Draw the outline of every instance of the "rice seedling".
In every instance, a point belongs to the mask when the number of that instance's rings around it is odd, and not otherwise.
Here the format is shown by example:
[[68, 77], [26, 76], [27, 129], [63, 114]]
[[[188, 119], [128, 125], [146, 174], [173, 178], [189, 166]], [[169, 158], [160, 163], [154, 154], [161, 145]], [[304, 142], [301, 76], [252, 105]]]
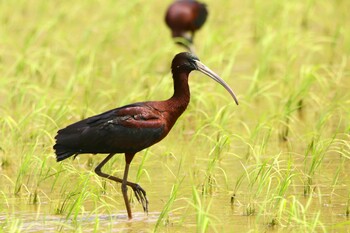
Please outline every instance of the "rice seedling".
[[201, 198], [201, 197], [195, 187], [193, 187], [192, 190], [193, 199], [191, 203], [190, 203], [192, 207], [196, 210], [196, 220], [197, 232], [204, 232], [208, 231], [208, 227], [210, 226], [213, 228], [212, 230], [216, 231], [215, 226], [215, 224], [213, 224], [213, 221], [217, 220], [216, 218], [209, 213], [211, 207], [211, 203], [209, 199], [209, 203], [205, 203], [206, 199]]
[[302, 118], [303, 116], [305, 98], [311, 86], [315, 79], [312, 69], [305, 67], [301, 67], [301, 83], [297, 84], [297, 88], [294, 93], [292, 92], [289, 97], [288, 97], [284, 106], [283, 112], [281, 116], [282, 120], [281, 125], [282, 123], [282, 128], [279, 136], [281, 141], [287, 141], [290, 129], [290, 121], [294, 121], [292, 115], [294, 112], [298, 112], [299, 117]]
[[350, 215], [350, 193], [349, 196], [346, 206], [346, 209], [345, 214], [348, 219]]
[[[221, 158], [224, 148], [228, 148], [226, 147], [229, 146], [229, 138], [227, 135], [221, 136], [219, 132], [216, 138], [215, 144], [209, 154], [209, 161], [205, 172], [205, 176], [204, 180], [202, 184], [202, 195], [212, 195], [215, 191], [215, 187], [218, 185], [215, 177], [215, 173], [220, 169], [223, 173], [226, 178], [226, 176], [225, 171], [221, 169], [220, 168], [218, 164], [222, 158]], [[226, 182], [227, 184], [227, 178], [226, 180], [225, 178]]]
[[[253, 232], [349, 232], [349, 192], [350, 127], [349, 62], [350, 47], [348, 2], [327, 0], [289, 1], [207, 1], [209, 16], [206, 23], [196, 36], [196, 54], [236, 90], [240, 101], [239, 108], [227, 103], [228, 99], [223, 90], [195, 75], [189, 79], [192, 97], [188, 110], [173, 128], [167, 139], [140, 154], [129, 180], [147, 184], [152, 205], [148, 215], [138, 213], [134, 221], [126, 223], [119, 187], [94, 175], [92, 169], [103, 158], [98, 155], [79, 156], [71, 163], [56, 163], [52, 148], [56, 131], [63, 126], [114, 107], [147, 99], [167, 99], [172, 91], [168, 60], [182, 50], [172, 42], [163, 18], [169, 2], [157, 0], [151, 3], [141, 0], [124, 2], [122, 7], [118, 1], [62, 1], [58, 4], [50, 1], [37, 0], [33, 1], [8, 1], [0, 4], [0, 232], [56, 231], [83, 232], [146, 231]], [[116, 156], [104, 168], [108, 173], [120, 175], [124, 164], [122, 156]]]
[[245, 175], [245, 173], [242, 174], [236, 179], [235, 184], [233, 191], [233, 193], [230, 200], [231, 206], [232, 208], [234, 205], [237, 193], [240, 187], [244, 181]]
[[161, 224], [163, 225], [167, 225], [171, 222], [170, 217], [169, 215], [173, 205], [177, 198], [179, 187], [181, 184], [183, 180], [182, 178], [181, 180], [177, 180], [179, 181], [172, 187], [170, 195], [168, 200], [164, 206], [164, 207], [160, 213], [154, 228], [154, 230], [156, 233]]

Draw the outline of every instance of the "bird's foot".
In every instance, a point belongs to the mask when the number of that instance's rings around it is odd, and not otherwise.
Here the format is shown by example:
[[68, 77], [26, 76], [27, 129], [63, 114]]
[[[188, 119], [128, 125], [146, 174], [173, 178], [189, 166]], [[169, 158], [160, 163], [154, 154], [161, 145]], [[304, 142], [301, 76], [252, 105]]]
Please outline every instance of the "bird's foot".
[[131, 186], [134, 192], [136, 197], [140, 204], [142, 204], [143, 208], [146, 213], [148, 213], [148, 202], [149, 204], [146, 194], [146, 192], [140, 185], [136, 184], [132, 186]]

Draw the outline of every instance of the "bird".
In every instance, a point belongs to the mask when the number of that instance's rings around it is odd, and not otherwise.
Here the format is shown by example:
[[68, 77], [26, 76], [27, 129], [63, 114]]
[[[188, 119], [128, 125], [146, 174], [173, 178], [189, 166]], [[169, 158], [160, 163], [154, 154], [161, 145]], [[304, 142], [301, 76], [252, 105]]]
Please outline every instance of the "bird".
[[[80, 154], [108, 154], [106, 158], [95, 168], [95, 173], [99, 176], [120, 183], [128, 217], [132, 220], [132, 214], [127, 194], [127, 187], [132, 188], [138, 201], [142, 205], [144, 212], [148, 213], [148, 201], [145, 190], [139, 184], [128, 181], [129, 166], [136, 153], [162, 140], [170, 131], [179, 117], [184, 112], [190, 101], [190, 91], [188, 83], [189, 73], [194, 70], [198, 70], [222, 85], [230, 94], [238, 106], [238, 101], [236, 96], [230, 87], [220, 77], [201, 62], [197, 56], [188, 52], [182, 52], [174, 56], [171, 67], [173, 77], [174, 93], [169, 99], [161, 101], [153, 101], [139, 102], [116, 108], [105, 112], [79, 121], [59, 130], [55, 136], [56, 142], [53, 148], [55, 151], [57, 162], [64, 160], [72, 156], [76, 157]], [[102, 172], [103, 166], [117, 153], [125, 153], [125, 166], [123, 178], [119, 178]]]
[[173, 37], [177, 43], [183, 46], [192, 53], [196, 53], [194, 51], [193, 40], [195, 32], [201, 28], [207, 19], [208, 13], [207, 9], [206, 4], [193, 0], [177, 0], [171, 4], [168, 8], [166, 12], [165, 19], [166, 24], [170, 29]]

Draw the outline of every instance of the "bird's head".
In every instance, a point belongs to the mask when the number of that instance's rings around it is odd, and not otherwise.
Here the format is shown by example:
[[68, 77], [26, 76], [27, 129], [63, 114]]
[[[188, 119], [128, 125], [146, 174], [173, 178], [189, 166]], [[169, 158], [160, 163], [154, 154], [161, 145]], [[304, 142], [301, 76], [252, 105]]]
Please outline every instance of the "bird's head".
[[183, 52], [178, 54], [174, 57], [174, 58], [172, 62], [172, 72], [174, 75], [181, 73], [185, 73], [189, 74], [192, 70], [197, 70], [208, 76], [223, 86], [230, 94], [233, 98], [236, 104], [238, 105], [238, 101], [236, 96], [232, 90], [225, 81], [221, 78], [214, 72], [206, 66], [201, 62], [200, 61], [198, 57], [191, 53], [187, 52]]
[[174, 58], [172, 62], [172, 71], [174, 74], [184, 72], [189, 73], [192, 71], [197, 69], [197, 65], [196, 62], [199, 61], [199, 58], [195, 55], [191, 53], [187, 52], [183, 52], [178, 54], [174, 57]]

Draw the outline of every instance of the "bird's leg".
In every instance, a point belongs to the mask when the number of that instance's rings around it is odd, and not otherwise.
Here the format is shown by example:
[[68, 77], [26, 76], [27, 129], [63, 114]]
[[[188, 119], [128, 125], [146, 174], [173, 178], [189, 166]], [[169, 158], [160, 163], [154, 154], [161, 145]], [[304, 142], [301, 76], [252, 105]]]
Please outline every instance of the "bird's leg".
[[[113, 153], [114, 154], [109, 154], [95, 169], [95, 173], [100, 176], [104, 178], [106, 178], [114, 181], [120, 183], [122, 183], [123, 180], [119, 178], [102, 172], [101, 170], [102, 168], [115, 154]], [[134, 189], [138, 186], [138, 184], [130, 182], [126, 182], [128, 183], [126, 184]]]
[[188, 43], [187, 45], [189, 52], [190, 52], [195, 55], [196, 55], [196, 54], [193, 42], [194, 35], [194, 31], [192, 31], [188, 39]]
[[[127, 181], [126, 180], [126, 185], [131, 187], [133, 190], [137, 199], [142, 205], [145, 212], [148, 212], [148, 201], [147, 199], [145, 190], [139, 185], [135, 183]], [[95, 169], [95, 173], [100, 176], [114, 181], [119, 183], [123, 183], [123, 179], [104, 173], [101, 170], [104, 165], [116, 154], [112, 153], [111, 152]], [[133, 155], [131, 156], [129, 156], [129, 165], [133, 157]]]
[[193, 44], [191, 42], [188, 46], [187, 44], [187, 47], [189, 51], [190, 52], [195, 55], [196, 55], [195, 49]]
[[122, 185], [122, 190], [126, 206], [130, 205], [129, 204], [127, 197], [127, 185], [131, 187], [133, 190], [137, 199], [142, 205], [145, 212], [148, 213], [148, 200], [146, 196], [146, 191], [139, 185], [135, 183], [128, 182], [127, 179], [129, 167], [132, 160], [135, 154], [125, 154], [125, 159], [126, 163], [125, 167], [123, 180]]
[[129, 220], [130, 219], [132, 219], [132, 214], [131, 210], [130, 205], [127, 194], [127, 179], [130, 163], [126, 163], [124, 171], [124, 174], [121, 187], [122, 192], [123, 196], [127, 211]]
[[[100, 161], [100, 163], [95, 169], [95, 173], [100, 176], [106, 178], [108, 178], [109, 175], [101, 172], [102, 167], [116, 154], [114, 153], [109, 154], [101, 163]], [[121, 178], [120, 181], [116, 181], [119, 182], [121, 182]]]

